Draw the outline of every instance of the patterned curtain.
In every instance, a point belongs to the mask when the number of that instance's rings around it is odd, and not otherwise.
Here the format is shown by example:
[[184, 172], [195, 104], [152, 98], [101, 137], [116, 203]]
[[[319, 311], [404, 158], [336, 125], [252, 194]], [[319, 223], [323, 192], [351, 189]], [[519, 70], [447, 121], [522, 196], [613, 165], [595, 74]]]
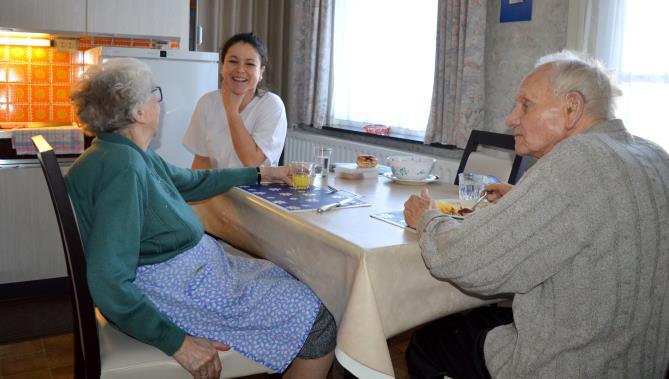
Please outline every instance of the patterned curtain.
[[482, 0], [440, 0], [437, 39], [437, 53], [435, 65], [435, 77], [431, 109], [424, 141], [427, 144], [436, 142], [464, 148], [472, 129], [481, 128], [484, 121], [485, 96], [484, 57], [486, 18], [486, 2]]
[[286, 103], [289, 125], [296, 124], [304, 124], [311, 125], [316, 128], [321, 128], [327, 123], [328, 103], [330, 84], [334, 7], [334, 0], [294, 0], [290, 15], [290, 21], [289, 38], [291, 42], [289, 57], [291, 57], [288, 67], [288, 82], [292, 84], [287, 90]]

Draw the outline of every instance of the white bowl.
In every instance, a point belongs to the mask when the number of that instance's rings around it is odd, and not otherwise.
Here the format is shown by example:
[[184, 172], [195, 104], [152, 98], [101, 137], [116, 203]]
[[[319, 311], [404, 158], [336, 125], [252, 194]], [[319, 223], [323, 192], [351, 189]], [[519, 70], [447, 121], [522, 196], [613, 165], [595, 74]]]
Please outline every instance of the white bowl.
[[429, 176], [436, 161], [437, 160], [431, 158], [418, 156], [392, 156], [387, 158], [387, 161], [392, 171], [393, 176], [399, 179], [406, 180], [422, 180]]

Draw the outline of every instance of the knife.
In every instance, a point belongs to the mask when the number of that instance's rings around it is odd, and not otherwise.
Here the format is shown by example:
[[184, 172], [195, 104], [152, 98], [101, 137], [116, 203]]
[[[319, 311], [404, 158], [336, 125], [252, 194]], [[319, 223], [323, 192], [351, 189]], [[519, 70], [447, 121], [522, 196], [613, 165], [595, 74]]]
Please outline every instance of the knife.
[[361, 196], [357, 195], [356, 196], [350, 197], [334, 203], [325, 205], [317, 209], [317, 213], [322, 213], [327, 211], [335, 207], [339, 207], [346, 204], [351, 202]]

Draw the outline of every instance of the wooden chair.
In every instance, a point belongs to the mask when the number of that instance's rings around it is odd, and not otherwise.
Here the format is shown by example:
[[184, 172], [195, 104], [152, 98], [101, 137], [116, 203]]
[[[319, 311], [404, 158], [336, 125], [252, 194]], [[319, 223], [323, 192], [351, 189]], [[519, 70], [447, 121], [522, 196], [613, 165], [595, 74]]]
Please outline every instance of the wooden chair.
[[[459, 185], [458, 174], [464, 172], [469, 162], [470, 157], [474, 151], [475, 153], [480, 145], [499, 148], [512, 151], [515, 151], [515, 141], [512, 135], [476, 130], [472, 130], [466, 146], [456, 175], [455, 176], [454, 184]], [[516, 184], [525, 171], [529, 158], [515, 155], [511, 165], [508, 180], [508, 184]], [[483, 174], [492, 174], [489, 172], [476, 172]], [[503, 176], [498, 179], [504, 180]]]
[[[75, 352], [75, 360], [74, 377], [78, 379], [103, 378], [156, 378], [160, 379], [183, 378], [191, 378], [191, 375], [174, 360], [155, 347], [139, 341], [121, 332], [107, 322], [99, 311], [95, 308], [88, 289], [87, 282], [84, 251], [74, 213], [61, 171], [52, 148], [43, 136], [39, 135], [31, 138], [38, 152], [38, 157], [43, 170], [53, 203], [62, 239], [72, 296]], [[230, 378], [272, 372], [268, 369], [234, 351], [218, 352], [224, 369], [220, 378]]]

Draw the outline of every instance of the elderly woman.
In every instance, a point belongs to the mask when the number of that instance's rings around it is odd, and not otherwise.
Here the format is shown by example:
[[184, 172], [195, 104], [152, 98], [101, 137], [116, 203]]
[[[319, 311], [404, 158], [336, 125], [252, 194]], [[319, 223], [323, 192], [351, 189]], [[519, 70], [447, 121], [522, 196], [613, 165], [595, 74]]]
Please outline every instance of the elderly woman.
[[161, 89], [154, 84], [149, 67], [135, 59], [114, 59], [88, 69], [71, 95], [86, 130], [97, 135], [92, 145], [73, 165], [66, 176], [67, 187], [75, 208], [86, 253], [87, 274], [92, 298], [104, 315], [120, 329], [133, 337], [157, 347], [174, 359], [196, 378], [218, 378], [222, 367], [216, 351], [233, 348], [248, 357], [274, 370], [285, 373], [285, 377], [325, 378], [333, 359], [335, 324], [330, 314], [307, 287], [270, 262], [228, 255], [216, 241], [204, 234], [203, 226], [186, 202], [206, 198], [226, 191], [232, 186], [259, 182], [261, 178], [289, 180], [283, 167], [242, 168], [193, 171], [169, 165], [148, 146], [158, 131]]
[[267, 50], [262, 41], [252, 33], [242, 33], [232, 36], [222, 47], [220, 55], [221, 63], [221, 89], [206, 94], [200, 98], [193, 114], [190, 125], [183, 139], [184, 145], [195, 154], [192, 167], [196, 169], [218, 167], [244, 167], [261, 165], [277, 165], [283, 149], [287, 130], [286, 112], [281, 98], [275, 94], [259, 88], [268, 63]]

